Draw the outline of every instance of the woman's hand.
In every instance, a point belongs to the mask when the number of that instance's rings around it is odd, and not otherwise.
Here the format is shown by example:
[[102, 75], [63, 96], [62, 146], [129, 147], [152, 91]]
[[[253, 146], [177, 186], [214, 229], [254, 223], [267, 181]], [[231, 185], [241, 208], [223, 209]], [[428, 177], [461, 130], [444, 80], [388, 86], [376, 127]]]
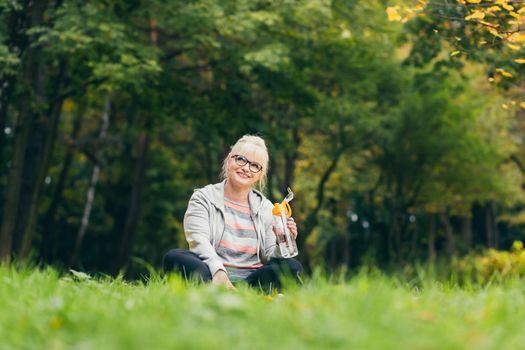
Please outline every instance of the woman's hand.
[[[287, 226], [294, 239], [296, 239], [298, 235], [298, 231], [297, 226], [293, 218], [291, 217], [289, 217], [287, 222]], [[281, 235], [283, 235], [282, 229], [278, 229], [280, 228], [276, 225], [272, 225], [272, 227], [274, 234], [278, 237]]]
[[231, 282], [228, 277], [225, 271], [223, 270], [218, 270], [214, 275], [212, 281], [213, 284], [219, 286], [225, 286], [227, 289], [234, 290], [236, 289]]
[[298, 235], [298, 231], [297, 226], [293, 218], [291, 216], [288, 220], [287, 225], [294, 239], [296, 239]]

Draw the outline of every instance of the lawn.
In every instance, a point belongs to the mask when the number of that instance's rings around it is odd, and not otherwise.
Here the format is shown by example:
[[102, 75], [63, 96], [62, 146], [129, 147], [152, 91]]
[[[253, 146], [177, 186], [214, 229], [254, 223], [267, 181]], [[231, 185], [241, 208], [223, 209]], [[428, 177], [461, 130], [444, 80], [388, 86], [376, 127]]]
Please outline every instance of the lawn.
[[282, 295], [267, 295], [242, 287], [235, 292], [223, 290], [210, 285], [187, 285], [177, 278], [155, 278], [147, 282], [128, 283], [120, 279], [94, 278], [81, 274], [59, 275], [55, 270], [17, 270], [0, 266], [0, 349], [272, 349], [514, 349], [523, 348], [525, 343], [525, 286], [518, 280], [501, 285], [459, 287], [452, 283], [438, 283], [429, 279], [420, 283], [403, 283], [398, 279], [375, 274], [359, 274], [346, 281], [329, 281], [325, 278], [315, 277], [306, 281], [303, 287], [286, 289]]

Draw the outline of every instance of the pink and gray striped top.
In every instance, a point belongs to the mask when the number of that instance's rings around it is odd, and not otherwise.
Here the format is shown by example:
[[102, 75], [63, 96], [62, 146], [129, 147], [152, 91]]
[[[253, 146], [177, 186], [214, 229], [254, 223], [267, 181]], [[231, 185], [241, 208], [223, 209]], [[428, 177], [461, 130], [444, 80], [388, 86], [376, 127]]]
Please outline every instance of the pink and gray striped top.
[[217, 253], [222, 260], [229, 276], [235, 279], [241, 279], [245, 277], [254, 270], [262, 266], [261, 262], [257, 255], [257, 237], [254, 224], [251, 217], [251, 210], [249, 206], [238, 203], [225, 198], [224, 204], [225, 206], [225, 228], [224, 233], [217, 249]]

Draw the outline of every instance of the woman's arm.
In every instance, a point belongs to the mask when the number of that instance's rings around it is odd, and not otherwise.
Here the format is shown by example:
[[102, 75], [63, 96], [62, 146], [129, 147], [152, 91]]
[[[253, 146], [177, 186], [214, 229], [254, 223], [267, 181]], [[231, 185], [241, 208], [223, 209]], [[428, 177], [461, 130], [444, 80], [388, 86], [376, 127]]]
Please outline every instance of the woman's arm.
[[203, 194], [199, 191], [195, 191], [190, 199], [187, 210], [184, 217], [184, 232], [191, 251], [195, 252], [203, 261], [209, 267], [211, 275], [214, 277], [218, 270], [225, 270], [221, 260], [217, 254], [215, 249], [211, 243], [210, 220], [209, 206], [207, 204]]

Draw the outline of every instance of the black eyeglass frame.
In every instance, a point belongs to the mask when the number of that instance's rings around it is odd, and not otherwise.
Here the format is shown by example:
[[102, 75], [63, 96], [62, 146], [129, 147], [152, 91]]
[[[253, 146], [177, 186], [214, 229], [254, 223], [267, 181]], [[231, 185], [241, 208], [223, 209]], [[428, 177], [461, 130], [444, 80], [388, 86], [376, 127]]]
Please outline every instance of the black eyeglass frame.
[[[241, 167], [247, 165], [245, 164], [249, 164], [249, 170], [253, 173], [258, 173], [263, 170], [263, 166], [257, 162], [253, 162], [247, 159], [245, 156], [237, 154], [238, 155], [232, 155], [231, 158], [234, 158], [237, 165]], [[258, 170], [254, 171], [252, 168], [252, 165], [256, 167], [257, 168], [258, 166]]]

